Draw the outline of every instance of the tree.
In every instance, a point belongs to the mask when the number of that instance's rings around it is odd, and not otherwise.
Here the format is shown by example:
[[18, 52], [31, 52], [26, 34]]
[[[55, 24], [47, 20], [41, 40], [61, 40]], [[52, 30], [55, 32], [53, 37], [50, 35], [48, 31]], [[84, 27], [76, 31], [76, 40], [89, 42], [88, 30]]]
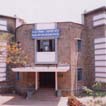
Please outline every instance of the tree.
[[8, 54], [7, 57], [7, 64], [9, 64], [16, 67], [24, 66], [28, 64], [28, 55], [26, 55], [24, 51], [21, 47], [21, 43], [20, 42], [14, 43], [16, 42], [11, 42], [7, 47]]
[[[15, 37], [11, 34], [7, 33], [3, 34], [1, 34], [0, 37], [0, 42], [4, 42], [8, 44], [7, 45], [5, 48], [7, 49], [7, 55], [6, 62], [7, 64], [12, 66], [13, 67], [25, 66], [28, 62], [28, 57], [25, 53], [23, 49], [22, 51], [21, 44], [20, 42], [14, 42], [12, 39]], [[2, 50], [2, 45], [0, 45], [0, 53], [1, 55], [3, 51]]]

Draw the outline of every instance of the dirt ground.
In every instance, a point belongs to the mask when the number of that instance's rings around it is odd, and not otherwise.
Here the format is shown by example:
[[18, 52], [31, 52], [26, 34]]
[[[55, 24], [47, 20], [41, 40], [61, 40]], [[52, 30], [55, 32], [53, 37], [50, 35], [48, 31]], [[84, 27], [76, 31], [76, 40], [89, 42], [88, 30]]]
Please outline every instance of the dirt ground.
[[17, 95], [0, 95], [0, 106], [67, 106], [67, 97], [60, 97], [62, 98], [56, 97], [48, 97], [50, 98], [45, 97], [39, 98], [33, 97], [29, 99], [27, 99]]

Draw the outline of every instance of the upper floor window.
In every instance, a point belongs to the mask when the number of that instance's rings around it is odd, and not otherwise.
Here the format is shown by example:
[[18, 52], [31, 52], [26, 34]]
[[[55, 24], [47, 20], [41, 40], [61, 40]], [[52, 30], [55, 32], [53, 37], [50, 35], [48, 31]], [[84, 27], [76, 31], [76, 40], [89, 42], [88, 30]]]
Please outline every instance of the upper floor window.
[[80, 39], [78, 40], [77, 41], [77, 51], [80, 52], [81, 50], [81, 48], [82, 44]]
[[7, 21], [5, 20], [1, 20], [0, 18], [0, 30], [8, 31], [7, 30]]
[[82, 68], [78, 68], [77, 71], [77, 80], [80, 81], [83, 79]]
[[48, 39], [46, 40], [37, 40], [37, 51], [40, 52], [50, 52], [55, 51], [55, 39]]

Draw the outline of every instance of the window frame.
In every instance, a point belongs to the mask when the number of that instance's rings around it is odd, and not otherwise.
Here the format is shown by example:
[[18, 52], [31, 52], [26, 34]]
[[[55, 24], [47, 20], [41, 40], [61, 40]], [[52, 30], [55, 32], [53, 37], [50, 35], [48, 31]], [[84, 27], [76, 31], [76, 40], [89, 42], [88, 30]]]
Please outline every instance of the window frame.
[[[40, 39], [36, 39], [34, 40], [34, 44], [35, 44], [34, 48], [35, 48], [34, 53], [35, 55], [34, 55], [35, 57], [34, 56], [35, 64], [39, 64], [40, 66], [41, 64], [45, 64], [46, 65], [46, 64], [57, 64], [58, 63], [58, 50], [57, 50], [57, 41], [58, 41], [58, 38], [54, 38], [54, 37], [40, 38]], [[49, 40], [49, 39], [54, 39], [55, 40], [55, 51], [53, 51], [53, 52], [55, 52], [55, 62], [37, 62], [37, 40]], [[51, 52], [52, 52], [52, 51]]]
[[[82, 46], [82, 40], [81, 39], [77, 39], [77, 51], [80, 52], [81, 52]], [[79, 43], [79, 41], [80, 41], [80, 42]]]
[[[1, 19], [0, 20], [0, 27], [5, 27], [5, 29], [2, 29], [0, 28], [1, 31], [8, 31], [7, 26], [7, 20]], [[5, 24], [2, 23], [4, 20]]]
[[[36, 50], [37, 52], [55, 52], [56, 51], [56, 46], [55, 45], [56, 45], [56, 40], [55, 39], [40, 39], [40, 40], [36, 40]], [[41, 48], [40, 47], [41, 47], [41, 42], [43, 44], [44, 43], [44, 41], [47, 41], [47, 43], [49, 43], [49, 45], [48, 45], [49, 48], [48, 49], [47, 51], [46, 50], [43, 50], [43, 48], [42, 48], [42, 50], [40, 50]], [[54, 49], [53, 49], [53, 46], [50, 48], [50, 40], [52, 41], [52, 44], [54, 42]], [[42, 45], [42, 47], [44, 47], [45, 45]], [[40, 45], [38, 46], [39, 43]], [[40, 42], [38, 43], [38, 41]], [[54, 40], [54, 41], [51, 40]], [[41, 40], [43, 40], [41, 41]]]

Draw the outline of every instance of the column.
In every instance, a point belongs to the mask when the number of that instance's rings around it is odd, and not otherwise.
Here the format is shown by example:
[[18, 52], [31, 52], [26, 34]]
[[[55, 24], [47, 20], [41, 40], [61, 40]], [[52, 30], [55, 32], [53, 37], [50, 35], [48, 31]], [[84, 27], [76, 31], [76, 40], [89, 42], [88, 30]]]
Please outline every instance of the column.
[[58, 83], [57, 76], [57, 72], [55, 72], [55, 91], [59, 90], [58, 89]]
[[38, 72], [35, 72], [35, 90], [38, 90]]

